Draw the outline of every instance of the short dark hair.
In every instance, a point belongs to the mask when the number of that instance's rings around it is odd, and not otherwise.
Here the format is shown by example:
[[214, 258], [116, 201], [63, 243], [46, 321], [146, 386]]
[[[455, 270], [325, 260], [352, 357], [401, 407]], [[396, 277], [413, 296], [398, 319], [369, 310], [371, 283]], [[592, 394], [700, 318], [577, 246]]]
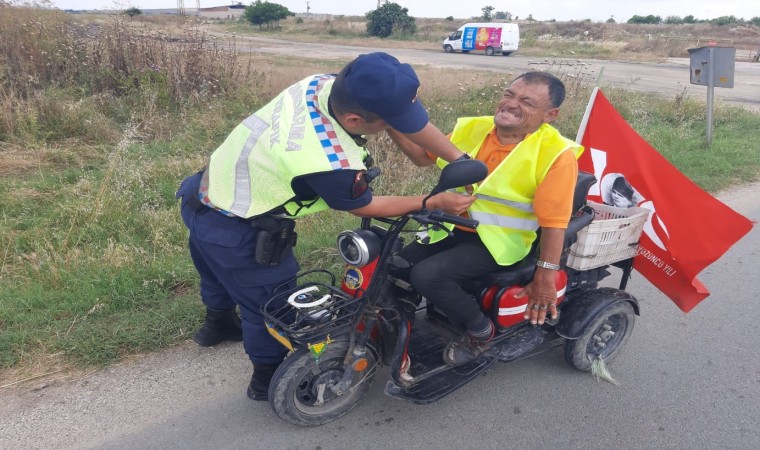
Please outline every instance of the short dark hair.
[[357, 114], [370, 123], [380, 120], [380, 116], [364, 108], [350, 96], [344, 86], [344, 80], [353, 62], [348, 64], [339, 72], [334, 81], [330, 94], [329, 100], [331, 106], [335, 112], [343, 114], [352, 113]]
[[565, 87], [562, 81], [552, 74], [546, 72], [530, 71], [522, 74], [515, 78], [510, 84], [522, 78], [527, 84], [543, 84], [548, 87], [550, 104], [555, 108], [559, 108], [565, 98]]

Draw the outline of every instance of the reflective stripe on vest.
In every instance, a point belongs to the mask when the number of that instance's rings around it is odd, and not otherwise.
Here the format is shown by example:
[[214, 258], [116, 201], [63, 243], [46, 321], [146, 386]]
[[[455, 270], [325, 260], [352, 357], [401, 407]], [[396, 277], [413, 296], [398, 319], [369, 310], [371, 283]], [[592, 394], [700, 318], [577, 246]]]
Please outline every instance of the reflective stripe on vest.
[[[478, 201], [487, 201], [496, 203], [507, 206], [527, 212], [533, 212], [533, 207], [532, 203], [524, 203], [513, 201], [501, 199], [497, 197], [486, 195], [482, 193], [478, 195]], [[467, 193], [464, 187], [459, 187], [457, 188], [449, 189], [446, 191], [460, 194], [467, 194]]]
[[501, 199], [496, 197], [482, 194], [478, 194], [478, 200], [487, 201], [497, 203], [517, 209], [527, 212], [532, 213], [533, 211], [533, 207], [532, 203], [520, 203], [520, 202]]
[[479, 227], [485, 225], [493, 225], [505, 228], [509, 228], [518, 230], [535, 231], [539, 228], [537, 220], [523, 219], [505, 216], [497, 214], [474, 211], [470, 213], [471, 218], [479, 221]]
[[364, 170], [365, 149], [359, 146], [328, 113], [328, 99], [334, 79], [333, 75], [319, 75], [304, 79], [284, 91], [236, 127], [222, 144], [211, 155], [208, 170], [209, 199], [214, 207], [231, 212], [237, 216], [247, 218], [284, 206], [290, 215], [297, 217], [329, 208], [321, 198], [311, 202], [305, 198], [306, 207], [291, 201], [296, 197], [290, 182], [298, 176], [343, 169]]
[[250, 179], [248, 167], [248, 158], [257, 141], [268, 127], [268, 124], [261, 119], [253, 115], [244, 120], [243, 125], [251, 132], [235, 165], [234, 188], [234, 201], [229, 211], [240, 217], [244, 217], [252, 202], [251, 195]]

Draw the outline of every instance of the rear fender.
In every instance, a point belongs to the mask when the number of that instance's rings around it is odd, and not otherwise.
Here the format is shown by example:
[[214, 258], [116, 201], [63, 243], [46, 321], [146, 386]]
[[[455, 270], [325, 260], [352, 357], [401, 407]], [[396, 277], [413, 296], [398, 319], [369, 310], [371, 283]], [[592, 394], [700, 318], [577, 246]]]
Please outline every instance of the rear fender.
[[608, 307], [618, 302], [628, 302], [633, 307], [635, 314], [639, 316], [639, 304], [637, 299], [627, 292], [618, 289], [605, 287], [596, 289], [577, 291], [569, 294], [561, 310], [559, 322], [555, 327], [557, 334], [563, 338], [573, 340], [582, 336], [591, 322]]

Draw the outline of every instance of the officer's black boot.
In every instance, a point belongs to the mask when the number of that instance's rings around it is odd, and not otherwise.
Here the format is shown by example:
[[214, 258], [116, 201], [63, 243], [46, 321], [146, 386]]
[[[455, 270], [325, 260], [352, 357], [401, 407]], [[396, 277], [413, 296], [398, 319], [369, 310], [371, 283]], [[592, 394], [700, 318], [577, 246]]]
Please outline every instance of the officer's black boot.
[[225, 341], [242, 341], [242, 331], [240, 319], [234, 308], [227, 310], [214, 310], [207, 307], [205, 320], [203, 326], [193, 335], [193, 340], [199, 345], [203, 347], [213, 346]]
[[260, 401], [264, 401], [268, 400], [268, 389], [273, 375], [280, 363], [274, 364], [259, 364], [253, 363], [254, 371], [247, 392], [248, 397], [254, 400]]

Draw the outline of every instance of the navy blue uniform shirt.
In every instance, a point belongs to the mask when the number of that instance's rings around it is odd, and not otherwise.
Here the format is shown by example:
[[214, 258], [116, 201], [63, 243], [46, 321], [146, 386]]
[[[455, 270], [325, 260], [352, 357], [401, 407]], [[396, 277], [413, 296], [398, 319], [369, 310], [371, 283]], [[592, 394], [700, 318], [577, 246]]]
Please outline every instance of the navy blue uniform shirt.
[[316, 173], [301, 177], [292, 184], [297, 195], [303, 199], [309, 199], [318, 196], [322, 198], [330, 208], [343, 211], [348, 211], [360, 208], [369, 204], [373, 198], [371, 190], [367, 189], [355, 198], [356, 192], [354, 188], [356, 176], [358, 171], [354, 170], [333, 170], [335, 171]]

